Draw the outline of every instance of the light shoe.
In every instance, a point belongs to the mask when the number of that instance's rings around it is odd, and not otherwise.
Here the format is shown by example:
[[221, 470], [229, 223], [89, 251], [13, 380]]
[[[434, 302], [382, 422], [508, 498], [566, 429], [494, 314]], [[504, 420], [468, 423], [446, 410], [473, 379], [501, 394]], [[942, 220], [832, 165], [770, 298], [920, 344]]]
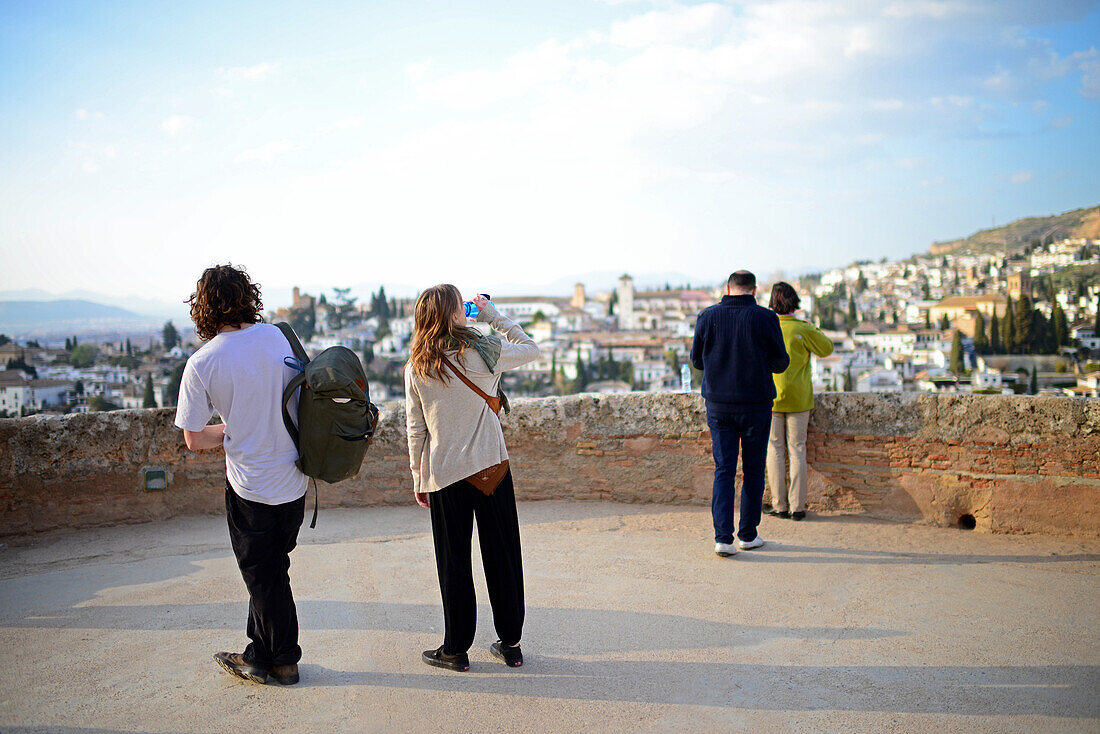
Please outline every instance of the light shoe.
[[758, 534], [757, 537], [750, 541], [737, 540], [737, 546], [743, 550], [749, 550], [758, 548], [764, 545], [764, 541]]
[[733, 543], [729, 544], [717, 542], [714, 549], [716, 554], [721, 557], [726, 557], [734, 555], [738, 552], [737, 548]]

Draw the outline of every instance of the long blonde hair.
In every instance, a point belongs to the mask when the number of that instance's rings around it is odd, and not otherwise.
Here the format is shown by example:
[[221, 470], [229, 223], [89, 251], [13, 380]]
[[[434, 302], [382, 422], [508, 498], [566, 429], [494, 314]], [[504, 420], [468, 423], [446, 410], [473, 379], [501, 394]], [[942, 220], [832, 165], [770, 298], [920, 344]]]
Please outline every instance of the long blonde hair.
[[445, 384], [449, 383], [451, 375], [443, 364], [444, 350], [457, 348], [459, 359], [467, 348], [467, 339], [476, 338], [480, 335], [475, 329], [455, 324], [453, 316], [461, 306], [461, 295], [458, 289], [450, 284], [441, 284], [432, 287], [421, 293], [417, 299], [414, 311], [414, 327], [409, 362], [415, 375], [424, 380], [437, 379]]

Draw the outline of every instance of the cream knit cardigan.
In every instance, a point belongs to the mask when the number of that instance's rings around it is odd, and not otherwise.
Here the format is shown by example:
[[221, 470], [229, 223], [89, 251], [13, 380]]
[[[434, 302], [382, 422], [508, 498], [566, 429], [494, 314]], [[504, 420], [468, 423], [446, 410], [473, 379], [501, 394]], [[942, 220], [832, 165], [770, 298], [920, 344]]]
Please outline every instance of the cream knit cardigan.
[[[435, 379], [421, 380], [407, 363], [404, 376], [406, 399], [406, 425], [414, 492], [434, 492], [508, 458], [500, 421], [484, 400], [453, 374], [447, 384]], [[500, 314], [492, 304], [487, 304], [478, 314], [477, 321], [488, 323], [503, 335], [500, 356], [492, 374], [476, 349], [468, 348], [459, 361], [453, 352], [448, 355], [473, 383], [489, 395], [496, 395], [502, 373], [532, 361], [539, 356], [539, 348], [520, 326]]]

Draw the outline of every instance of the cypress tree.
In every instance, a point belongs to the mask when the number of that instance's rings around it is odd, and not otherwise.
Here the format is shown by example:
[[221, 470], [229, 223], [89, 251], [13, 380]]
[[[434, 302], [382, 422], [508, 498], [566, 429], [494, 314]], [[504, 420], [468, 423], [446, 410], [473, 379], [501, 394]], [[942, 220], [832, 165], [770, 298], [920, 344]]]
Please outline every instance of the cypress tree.
[[985, 319], [983, 314], [979, 311], [976, 315], [975, 319], [974, 340], [975, 351], [979, 354], [984, 354], [988, 352], [989, 344], [986, 333], [985, 326]]
[[995, 309], [991, 319], [989, 338], [989, 343], [990, 353], [996, 354], [1002, 351], [1001, 339], [999, 329], [999, 321]]
[[145, 384], [144, 385], [143, 408], [155, 408], [157, 407], [152, 380], [150, 374], [146, 374]]
[[949, 369], [957, 376], [964, 372], [963, 348], [962, 339], [960, 331], [956, 329], [954, 332], [950, 356]]
[[1037, 370], [1035, 365], [1033, 363], [1030, 378], [1029, 391], [1031, 395], [1037, 394], [1038, 390], [1037, 379]]
[[1035, 334], [1034, 329], [1034, 314], [1030, 298], [1026, 294], [1022, 294], [1016, 306], [1015, 327], [1015, 337], [1014, 342], [1020, 354], [1034, 351]]
[[1003, 323], [1002, 343], [1005, 353], [1013, 353], [1015, 342], [1015, 313], [1012, 300], [1010, 296], [1007, 300], [1006, 312]]
[[1060, 349], [1063, 346], [1070, 345], [1069, 332], [1067, 320], [1064, 311], [1060, 305], [1056, 303], [1052, 315], [1052, 321], [1053, 333], [1056, 349]]

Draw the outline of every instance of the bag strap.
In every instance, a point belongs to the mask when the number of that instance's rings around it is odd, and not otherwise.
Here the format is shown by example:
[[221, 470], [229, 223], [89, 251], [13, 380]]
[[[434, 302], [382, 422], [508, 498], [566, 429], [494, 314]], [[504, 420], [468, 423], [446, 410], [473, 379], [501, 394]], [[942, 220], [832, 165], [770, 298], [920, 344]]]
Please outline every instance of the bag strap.
[[454, 365], [447, 357], [443, 356], [442, 360], [469, 388], [483, 398], [493, 412], [499, 417], [502, 402], [499, 397], [491, 397], [478, 387], [459, 370]]
[[288, 322], [278, 322], [276, 325], [284, 335], [291, 347], [295, 357], [304, 364], [308, 364], [310, 360], [304, 348]]
[[299, 437], [299, 432], [292, 419], [287, 408], [288, 403], [298, 389], [306, 384], [306, 374], [303, 372], [294, 376], [287, 385], [284, 390], [282, 396], [282, 415], [284, 424], [293, 441], [296, 449], [300, 452]]

